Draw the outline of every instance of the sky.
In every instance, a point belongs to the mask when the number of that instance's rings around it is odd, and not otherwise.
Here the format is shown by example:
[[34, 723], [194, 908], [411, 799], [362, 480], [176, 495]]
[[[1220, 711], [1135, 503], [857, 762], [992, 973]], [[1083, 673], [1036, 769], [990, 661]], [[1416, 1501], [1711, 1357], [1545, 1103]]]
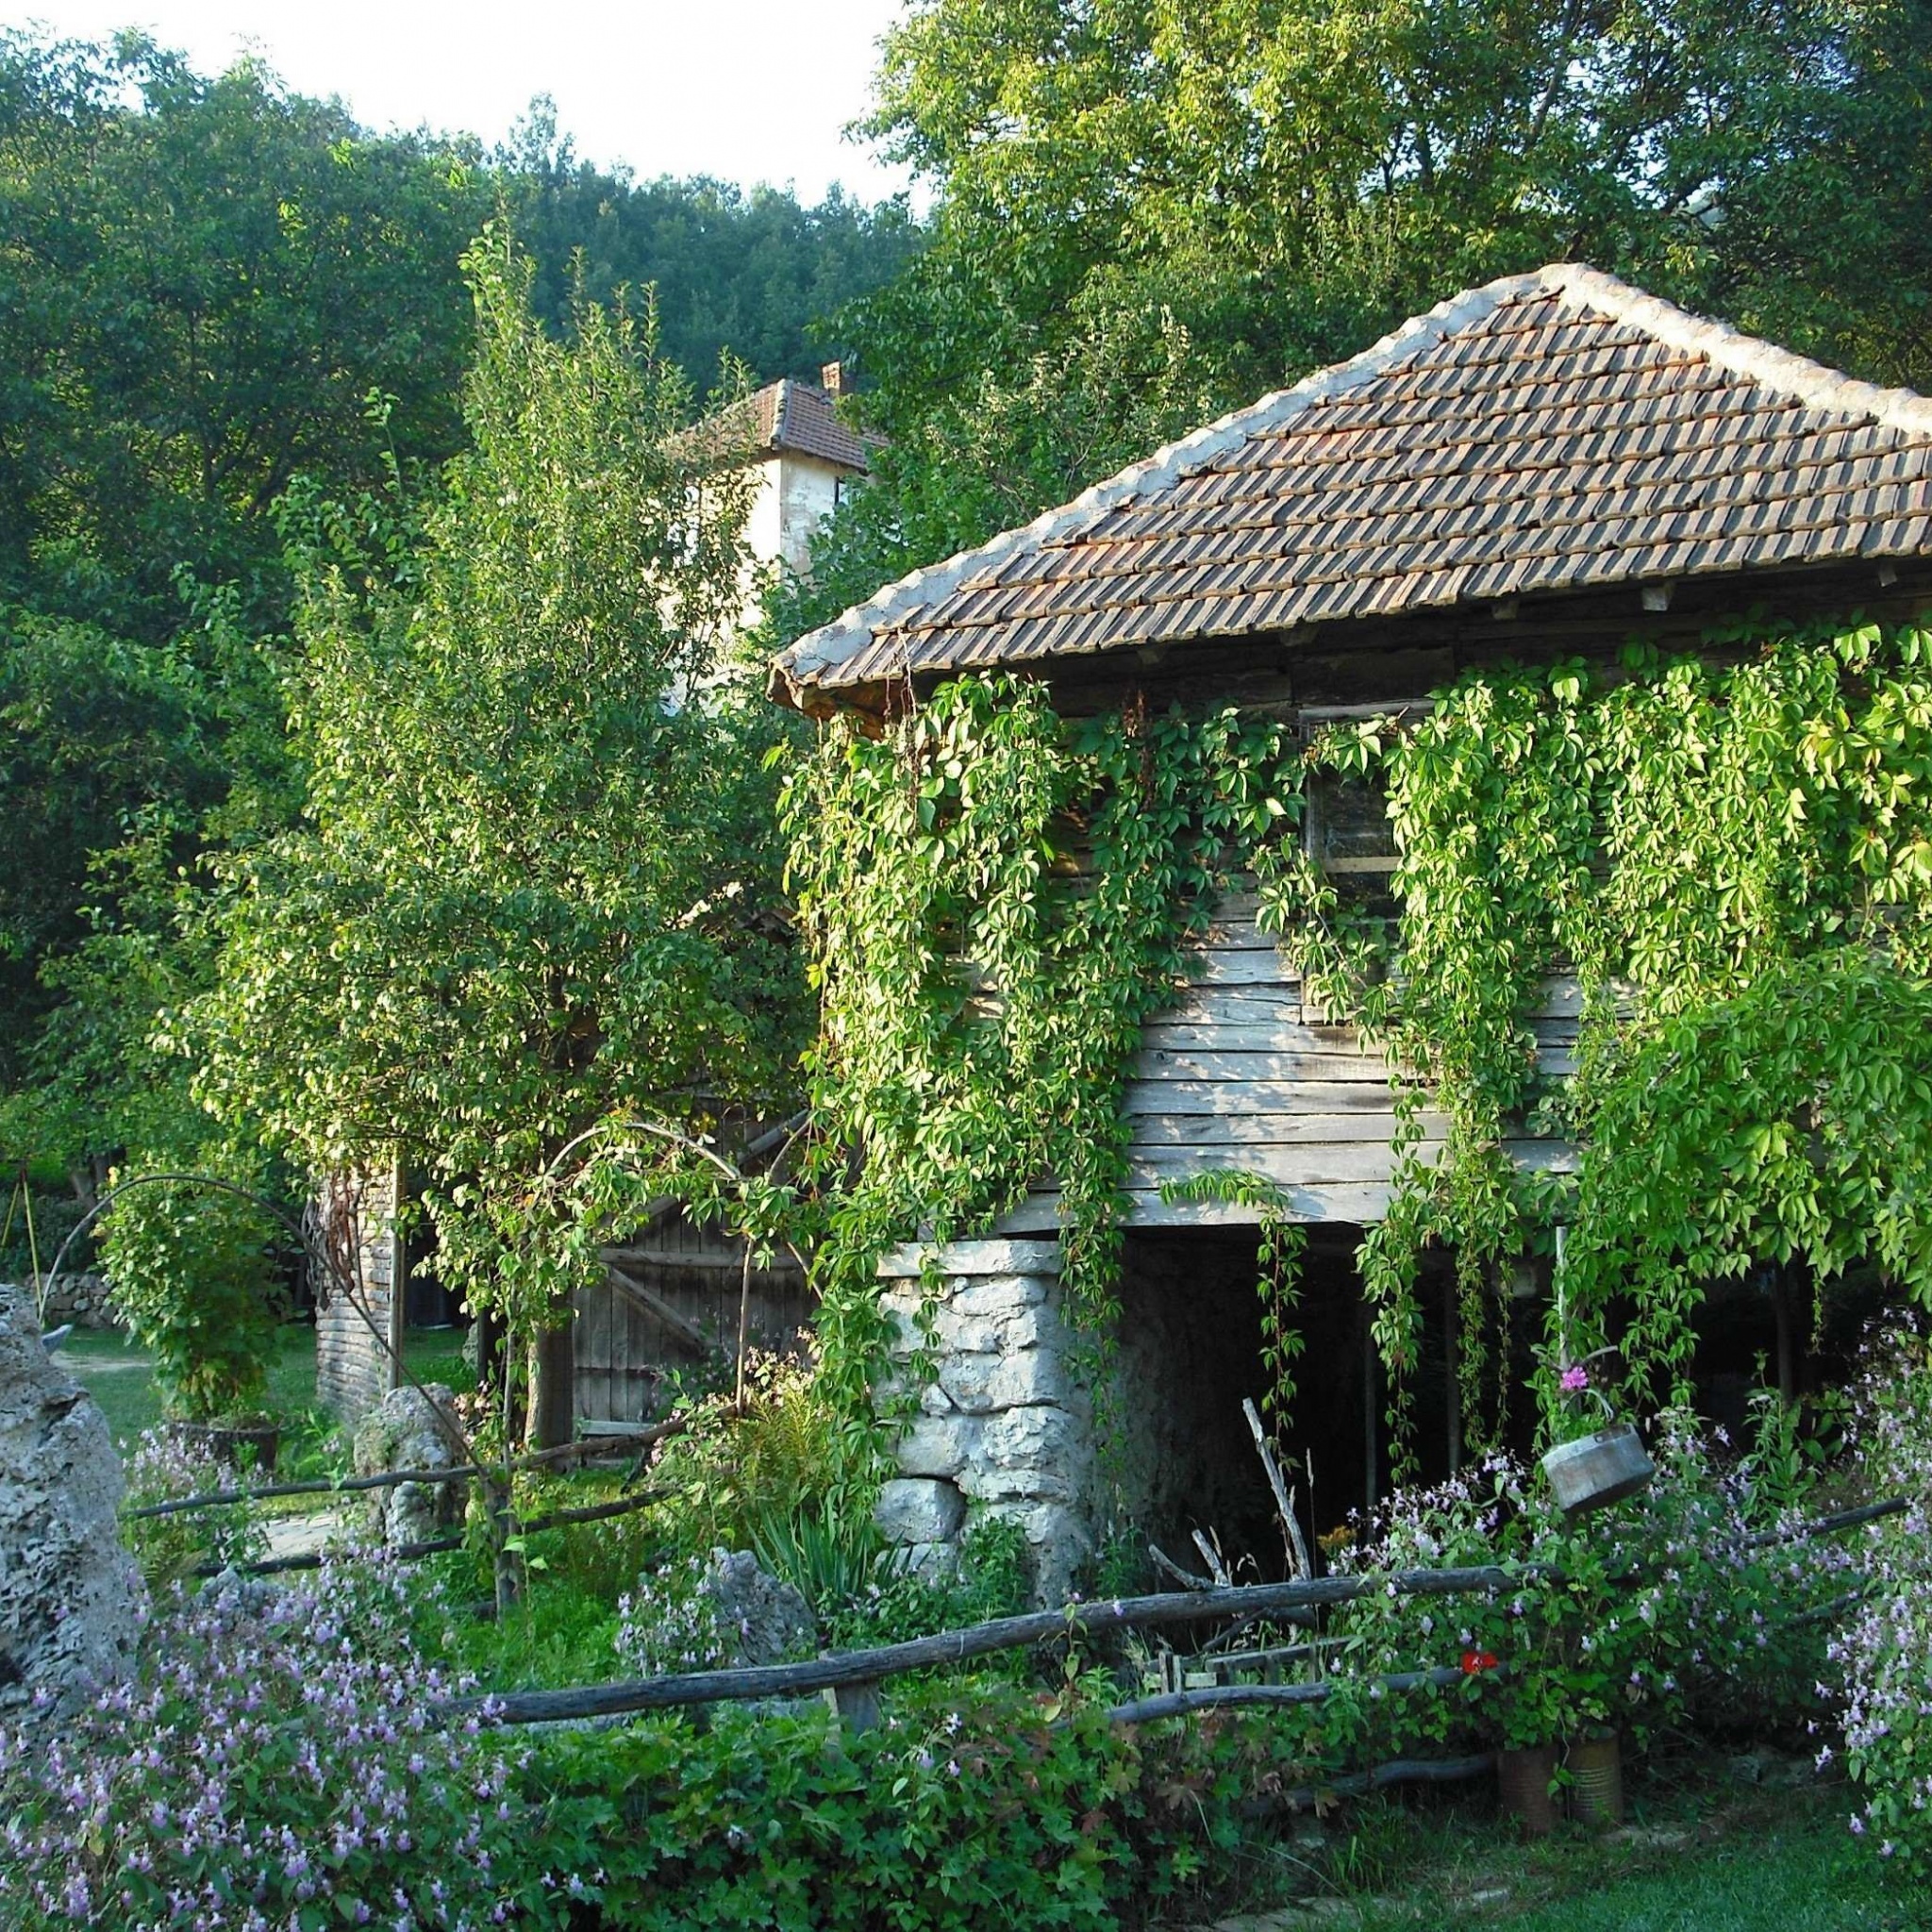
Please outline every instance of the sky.
[[63, 38], [104, 39], [125, 25], [142, 27], [204, 71], [220, 71], [243, 50], [263, 56], [295, 92], [341, 98], [369, 127], [475, 132], [491, 146], [506, 136], [537, 93], [556, 99], [559, 131], [573, 137], [578, 156], [604, 166], [625, 162], [639, 176], [707, 175], [744, 184], [791, 185], [805, 201], [818, 200], [834, 180], [869, 201], [907, 187], [903, 174], [878, 165], [865, 146], [842, 140], [842, 128], [866, 108], [877, 39], [900, 9], [899, 0], [582, 0], [558, 8], [521, 0], [30, 0], [0, 10], [0, 25], [41, 25]]

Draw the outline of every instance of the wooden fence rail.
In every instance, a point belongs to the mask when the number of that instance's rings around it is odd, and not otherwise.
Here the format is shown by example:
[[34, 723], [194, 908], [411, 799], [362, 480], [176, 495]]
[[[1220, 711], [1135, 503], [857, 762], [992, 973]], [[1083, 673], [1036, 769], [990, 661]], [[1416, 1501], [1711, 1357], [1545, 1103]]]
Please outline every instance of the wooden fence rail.
[[709, 1703], [781, 1698], [876, 1683], [891, 1676], [1070, 1637], [1235, 1618], [1258, 1619], [1281, 1612], [1341, 1604], [1372, 1591], [1392, 1590], [1401, 1594], [1445, 1595], [1518, 1587], [1528, 1572], [1485, 1565], [1480, 1568], [1385, 1573], [1070, 1604], [1063, 1608], [1024, 1614], [880, 1648], [830, 1655], [803, 1662], [683, 1674], [562, 1690], [515, 1692], [449, 1701], [441, 1709], [451, 1717], [488, 1707], [499, 1722], [520, 1724], [598, 1717]]
[[[1223, 1620], [1251, 1621], [1346, 1603], [1373, 1591], [1415, 1596], [1451, 1595], [1518, 1589], [1525, 1582], [1562, 1582], [1563, 1573], [1544, 1565], [1491, 1566], [1365, 1574], [1074, 1603], [1058, 1609], [1023, 1614], [910, 1641], [791, 1663], [691, 1673], [565, 1690], [521, 1691], [447, 1701], [439, 1709], [445, 1720], [485, 1710], [505, 1724], [558, 1723], [715, 1703], [794, 1697], [823, 1690], [864, 1691], [888, 1677], [1070, 1637]], [[1332, 1692], [1326, 1684], [1225, 1686], [1167, 1693], [1119, 1707], [1116, 1722], [1137, 1722], [1214, 1706], [1318, 1702]], [[1756, 1547], [1835, 1533], [1903, 1512], [1911, 1499], [1895, 1497], [1742, 1541], [1726, 1548]], [[1457, 1681], [1461, 1670], [1446, 1667], [1383, 1680], [1396, 1690]]]
[[[361, 1477], [325, 1478], [208, 1491], [122, 1511], [125, 1522], [168, 1517], [212, 1507], [302, 1495], [331, 1495], [355, 1493], [409, 1483], [434, 1484], [501, 1473], [499, 1467], [466, 1464], [447, 1468], [386, 1472]], [[514, 1458], [510, 1467], [519, 1474], [558, 1464], [589, 1455], [613, 1455], [650, 1446], [689, 1427], [688, 1419], [676, 1417], [637, 1431], [582, 1439], [551, 1450], [535, 1452]]]
[[[662, 1501], [669, 1492], [658, 1490], [639, 1491], [601, 1504], [560, 1510], [529, 1519], [511, 1519], [511, 1534], [522, 1536], [559, 1527], [609, 1520], [631, 1514]], [[326, 1548], [258, 1560], [231, 1563], [209, 1561], [199, 1565], [190, 1574], [204, 1579], [233, 1570], [239, 1575], [254, 1577], [317, 1569], [337, 1558], [341, 1552]], [[380, 1554], [393, 1560], [411, 1561], [462, 1548], [470, 1539], [462, 1533], [434, 1539], [382, 1546]]]

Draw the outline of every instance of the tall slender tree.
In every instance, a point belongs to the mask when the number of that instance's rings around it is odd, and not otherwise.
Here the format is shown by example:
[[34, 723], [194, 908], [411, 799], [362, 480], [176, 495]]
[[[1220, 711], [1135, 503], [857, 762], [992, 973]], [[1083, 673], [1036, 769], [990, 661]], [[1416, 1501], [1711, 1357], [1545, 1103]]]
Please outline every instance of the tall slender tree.
[[394, 510], [314, 504], [297, 521], [299, 678], [291, 705], [308, 787], [304, 824], [230, 860], [217, 986], [187, 1017], [208, 1105], [318, 1174], [406, 1152], [426, 1185], [443, 1277], [525, 1337], [566, 1315], [571, 1289], [590, 1277], [606, 1195], [576, 1187], [588, 1163], [638, 1118], [692, 1132], [780, 1104], [800, 1042], [803, 1008], [784, 930], [771, 920], [779, 859], [758, 741], [769, 717], [731, 677], [726, 643], [744, 605], [746, 480], [711, 436], [691, 433], [691, 391], [657, 354], [649, 324], [583, 302], [560, 342], [530, 314], [531, 262], [493, 230], [465, 258], [476, 311], [476, 354], [462, 396], [471, 446], [450, 463], [413, 529], [393, 529], [380, 555], [361, 536]]

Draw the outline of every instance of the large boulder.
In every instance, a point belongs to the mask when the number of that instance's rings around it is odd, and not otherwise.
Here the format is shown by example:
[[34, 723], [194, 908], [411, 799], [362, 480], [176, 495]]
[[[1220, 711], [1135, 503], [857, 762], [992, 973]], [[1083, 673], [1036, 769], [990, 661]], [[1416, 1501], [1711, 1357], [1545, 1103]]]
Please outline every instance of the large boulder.
[[139, 1574], [119, 1535], [118, 1513], [124, 1492], [123, 1471], [105, 1419], [89, 1394], [43, 1347], [32, 1299], [21, 1288], [0, 1287], [0, 1717], [30, 1706], [45, 1692], [55, 1715], [76, 1707], [92, 1688], [125, 1675], [134, 1656], [145, 1603]]
[[[449, 1387], [432, 1382], [420, 1389], [409, 1385], [391, 1391], [356, 1426], [353, 1462], [358, 1477], [408, 1470], [432, 1472], [460, 1467], [465, 1459], [462, 1440], [453, 1420], [455, 1397]], [[404, 1483], [375, 1492], [378, 1499], [371, 1509], [386, 1543], [404, 1544], [433, 1541], [461, 1520], [467, 1500], [467, 1482], [461, 1477]]]

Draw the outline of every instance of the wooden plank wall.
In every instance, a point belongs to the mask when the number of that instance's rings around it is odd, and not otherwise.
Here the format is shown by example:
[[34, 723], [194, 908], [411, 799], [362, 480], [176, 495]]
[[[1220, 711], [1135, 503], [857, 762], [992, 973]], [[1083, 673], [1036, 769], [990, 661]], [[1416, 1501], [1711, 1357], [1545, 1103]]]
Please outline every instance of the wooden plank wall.
[[[1305, 1010], [1300, 981], [1256, 919], [1256, 900], [1231, 894], [1196, 949], [1191, 986], [1175, 1007], [1148, 1026], [1124, 1105], [1134, 1124], [1128, 1178], [1131, 1226], [1251, 1225], [1255, 1210], [1216, 1203], [1162, 1203], [1162, 1181], [1235, 1166], [1266, 1176], [1285, 1190], [1292, 1215], [1310, 1222], [1365, 1224], [1382, 1219], [1389, 1205], [1396, 1119], [1387, 1063], [1378, 1050], [1364, 1047], [1355, 1031]], [[1574, 983], [1553, 982], [1534, 1022], [1541, 1071], [1557, 1075], [1571, 1070], [1578, 1005]], [[1043, 1232], [1057, 1224], [1058, 1195], [1042, 1190], [1001, 1223], [1004, 1233]], [[1561, 1165], [1571, 1151], [1556, 1141], [1509, 1142], [1511, 1155], [1526, 1166]], [[1441, 1115], [1424, 1112], [1424, 1146], [1440, 1145], [1445, 1126]]]
[[[708, 1351], [715, 1363], [735, 1352], [742, 1272], [742, 1246], [714, 1230], [693, 1226], [675, 1215], [635, 1242], [613, 1251], [624, 1273], [671, 1308], [680, 1325], [666, 1323], [610, 1278], [576, 1301], [575, 1399], [580, 1424], [641, 1424], [655, 1419], [670, 1371], [700, 1369]], [[787, 1353], [796, 1349], [812, 1315], [812, 1302], [800, 1270], [788, 1258], [751, 1276], [751, 1335], [755, 1347]], [[697, 1347], [688, 1331], [694, 1328], [708, 1338], [708, 1349]]]

